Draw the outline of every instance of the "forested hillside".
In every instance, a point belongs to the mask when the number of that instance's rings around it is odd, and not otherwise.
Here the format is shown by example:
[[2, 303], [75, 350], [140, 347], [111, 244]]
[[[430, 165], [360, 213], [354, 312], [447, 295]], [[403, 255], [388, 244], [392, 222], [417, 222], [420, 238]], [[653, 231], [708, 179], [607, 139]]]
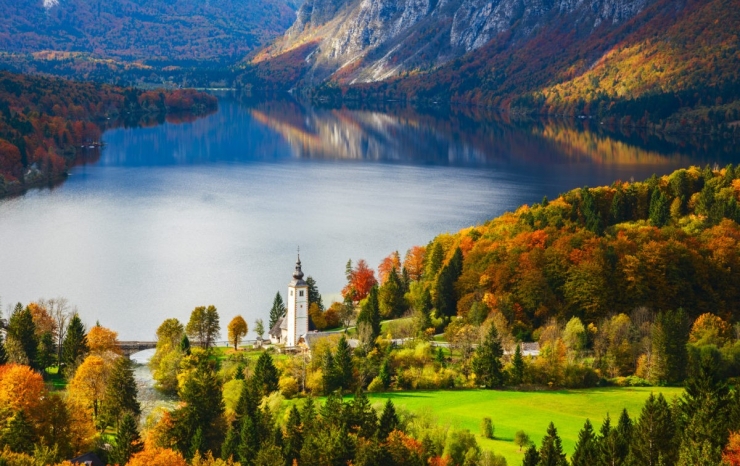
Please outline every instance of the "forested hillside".
[[616, 118], [627, 124], [657, 124], [667, 130], [685, 130], [686, 125], [703, 126], [702, 132], [739, 121], [740, 71], [740, 10], [733, 0], [685, 1], [660, 0], [624, 2], [592, 1], [575, 4], [568, 2], [538, 2], [528, 7], [506, 0], [489, 3], [487, 9], [473, 0], [430, 3], [397, 2], [375, 9], [365, 5], [314, 0], [303, 5], [296, 23], [285, 36], [258, 56], [253, 65], [258, 70], [271, 68], [270, 61], [292, 58], [303, 74], [277, 75], [255, 72], [247, 76], [254, 82], [271, 88], [282, 79], [284, 87], [299, 86], [320, 101], [401, 99], [422, 102], [464, 102], [525, 112], [595, 116], [603, 119]]
[[106, 118], [137, 117], [144, 115], [161, 115], [173, 112], [203, 112], [214, 109], [217, 104], [216, 97], [191, 90], [153, 91], [76, 82], [59, 79], [0, 72], [0, 196], [20, 191], [28, 187], [56, 181], [82, 156], [94, 154], [98, 149], [101, 133], [100, 122]]
[[193, 60], [237, 60], [284, 31], [294, 22], [296, 5], [292, 0], [214, 0], [206, 1], [184, 0], [175, 2], [163, 0], [0, 0], [0, 9], [3, 13], [3, 20], [0, 24], [0, 52], [29, 53], [47, 51], [90, 53], [99, 58], [116, 58], [128, 60], [168, 60], [174, 62]]

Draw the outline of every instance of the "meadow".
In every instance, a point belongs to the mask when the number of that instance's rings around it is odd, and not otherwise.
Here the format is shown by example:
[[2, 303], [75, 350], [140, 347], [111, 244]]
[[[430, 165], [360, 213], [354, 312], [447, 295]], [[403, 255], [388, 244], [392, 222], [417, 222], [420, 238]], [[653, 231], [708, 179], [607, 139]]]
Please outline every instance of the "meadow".
[[[538, 447], [550, 421], [554, 422], [562, 439], [564, 449], [568, 455], [572, 454], [581, 428], [588, 417], [597, 431], [608, 412], [615, 423], [624, 407], [635, 422], [638, 417], [644, 402], [651, 392], [661, 392], [670, 403], [671, 399], [681, 395], [683, 388], [653, 387], [608, 388], [532, 392], [479, 390], [391, 392], [367, 395], [376, 407], [390, 398], [398, 408], [414, 413], [431, 412], [440, 424], [448, 424], [455, 429], [468, 429], [477, 435], [482, 450], [490, 450], [505, 457], [509, 466], [520, 465], [524, 455], [512, 441], [517, 430], [524, 430]], [[480, 422], [485, 417], [491, 417], [495, 429], [494, 440], [480, 438]]]

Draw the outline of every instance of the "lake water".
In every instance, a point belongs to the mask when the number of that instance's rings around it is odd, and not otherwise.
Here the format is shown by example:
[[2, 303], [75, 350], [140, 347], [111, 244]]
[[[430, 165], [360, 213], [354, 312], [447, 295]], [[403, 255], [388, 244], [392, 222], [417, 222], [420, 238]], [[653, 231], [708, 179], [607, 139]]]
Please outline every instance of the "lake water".
[[257, 103], [223, 95], [218, 112], [201, 119], [149, 127], [111, 129], [104, 134], [105, 147], [97, 162], [74, 168], [67, 182], [52, 190], [34, 190], [21, 197], [0, 201], [0, 295], [4, 304], [63, 296], [76, 306], [88, 326], [97, 321], [118, 331], [121, 340], [153, 339], [158, 325], [166, 318], [176, 317], [185, 322], [194, 306], [213, 304], [219, 309], [223, 331], [233, 315], [243, 314], [252, 329], [255, 318], [266, 320], [276, 290], [285, 295], [299, 245], [305, 274], [314, 276], [327, 304], [342, 290], [346, 260], [365, 258], [373, 267], [390, 252], [429, 242], [435, 235], [483, 222], [506, 211], [579, 186], [608, 184], [617, 179], [641, 179], [691, 164], [726, 163], [737, 155], [733, 147], [650, 138], [639, 134], [614, 136], [553, 122], [512, 124], [471, 110], [419, 113], [408, 109], [336, 110], [310, 108], [290, 101]]

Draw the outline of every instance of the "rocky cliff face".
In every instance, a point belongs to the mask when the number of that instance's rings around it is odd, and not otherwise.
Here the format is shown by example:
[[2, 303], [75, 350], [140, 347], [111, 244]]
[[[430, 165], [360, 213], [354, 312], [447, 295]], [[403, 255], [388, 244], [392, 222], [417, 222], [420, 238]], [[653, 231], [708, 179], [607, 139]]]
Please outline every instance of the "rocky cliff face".
[[299, 10], [296, 22], [284, 37], [276, 43], [269, 53], [279, 54], [307, 41], [315, 41], [318, 45], [316, 51], [307, 58], [311, 69], [309, 84], [316, 84], [329, 78], [346, 83], [374, 82], [417, 70], [428, 70], [482, 47], [495, 38], [508, 35], [510, 41], [521, 41], [533, 36], [547, 24], [558, 22], [567, 28], [569, 24], [586, 34], [624, 22], [642, 11], [651, 0], [307, 0]]

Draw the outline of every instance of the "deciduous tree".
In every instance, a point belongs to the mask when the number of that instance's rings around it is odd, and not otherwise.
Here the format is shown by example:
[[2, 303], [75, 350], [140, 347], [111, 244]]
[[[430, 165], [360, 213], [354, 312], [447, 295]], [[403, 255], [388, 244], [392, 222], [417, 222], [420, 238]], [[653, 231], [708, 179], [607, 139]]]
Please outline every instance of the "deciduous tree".
[[233, 343], [235, 350], [238, 350], [238, 345], [242, 338], [246, 336], [248, 332], [248, 327], [246, 321], [239, 314], [232, 319], [228, 325], [228, 335], [229, 341]]
[[185, 328], [185, 332], [189, 336], [191, 341], [195, 341], [203, 348], [208, 349], [214, 344], [218, 337], [221, 329], [220, 325], [218, 312], [215, 306], [209, 305], [208, 307], [202, 306], [196, 307], [192, 312], [188, 323]]

